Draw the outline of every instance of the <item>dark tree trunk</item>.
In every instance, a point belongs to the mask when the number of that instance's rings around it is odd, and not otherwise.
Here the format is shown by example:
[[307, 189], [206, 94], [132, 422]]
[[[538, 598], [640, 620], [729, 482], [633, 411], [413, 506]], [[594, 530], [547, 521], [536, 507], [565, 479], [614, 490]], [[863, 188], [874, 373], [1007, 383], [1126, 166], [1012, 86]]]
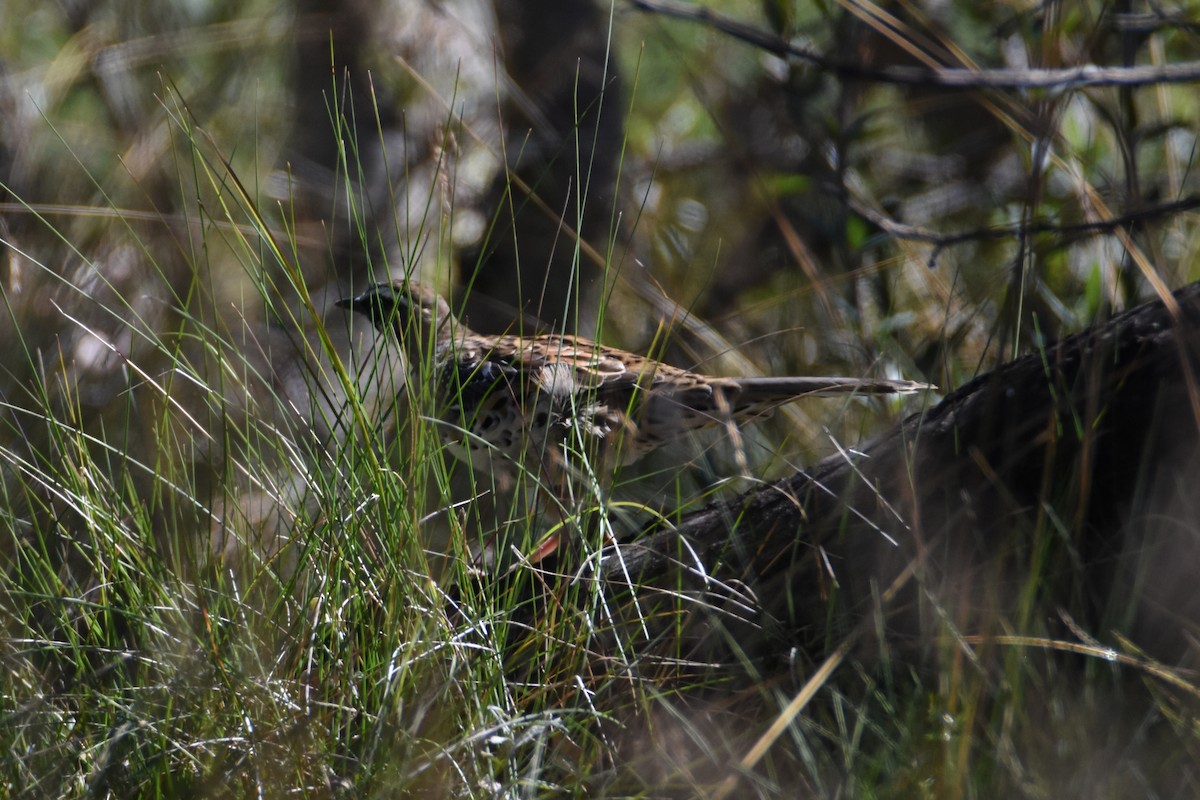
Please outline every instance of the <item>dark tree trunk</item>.
[[621, 86], [615, 64], [608, 64], [607, 6], [588, 0], [495, 0], [504, 66], [510, 85], [501, 110], [507, 141], [504, 151], [510, 171], [528, 186], [540, 203], [512, 184], [509, 175], [501, 170], [482, 205], [492, 213], [493, 230], [482, 244], [464, 257], [464, 283], [470, 284], [469, 316], [481, 330], [501, 330], [511, 325], [514, 310], [532, 315], [555, 329], [587, 334], [594, 331], [595, 306], [604, 282], [599, 266], [577, 258], [573, 231], [601, 251], [613, 235], [613, 201], [622, 133]]

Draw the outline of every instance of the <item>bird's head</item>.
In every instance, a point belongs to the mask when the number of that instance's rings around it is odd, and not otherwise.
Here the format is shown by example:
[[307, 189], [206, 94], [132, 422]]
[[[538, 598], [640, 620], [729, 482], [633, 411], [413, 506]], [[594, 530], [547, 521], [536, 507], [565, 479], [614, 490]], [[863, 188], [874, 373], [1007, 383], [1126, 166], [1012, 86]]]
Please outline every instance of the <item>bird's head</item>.
[[451, 338], [454, 321], [448, 303], [434, 291], [419, 284], [401, 280], [393, 282], [376, 284], [357, 296], [338, 300], [335, 305], [364, 314], [381, 333], [391, 332], [408, 348], [440, 343]]

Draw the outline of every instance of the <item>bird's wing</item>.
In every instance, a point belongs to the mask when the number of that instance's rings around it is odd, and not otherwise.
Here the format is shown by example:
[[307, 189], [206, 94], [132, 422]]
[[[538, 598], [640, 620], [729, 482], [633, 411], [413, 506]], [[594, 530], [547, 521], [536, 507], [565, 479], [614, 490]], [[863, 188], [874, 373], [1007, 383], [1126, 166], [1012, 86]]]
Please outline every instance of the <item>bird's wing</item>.
[[682, 409], [693, 409], [707, 414], [723, 407], [715, 396], [720, 389], [725, 402], [737, 395], [736, 381], [705, 376], [600, 344], [586, 338], [563, 335], [544, 335], [535, 337], [480, 337], [464, 341], [460, 353], [469, 362], [491, 361], [501, 366], [506, 374], [521, 373], [531, 392], [562, 399], [587, 400], [588, 404], [630, 414], [635, 418], [676, 414]]
[[691, 388], [692, 384], [703, 385], [703, 379], [684, 370], [600, 344], [586, 338], [563, 335], [545, 335], [536, 337], [497, 337], [493, 342], [491, 358], [499, 359], [525, 373], [538, 390], [560, 396], [586, 394], [619, 405], [629, 402], [638, 393]]

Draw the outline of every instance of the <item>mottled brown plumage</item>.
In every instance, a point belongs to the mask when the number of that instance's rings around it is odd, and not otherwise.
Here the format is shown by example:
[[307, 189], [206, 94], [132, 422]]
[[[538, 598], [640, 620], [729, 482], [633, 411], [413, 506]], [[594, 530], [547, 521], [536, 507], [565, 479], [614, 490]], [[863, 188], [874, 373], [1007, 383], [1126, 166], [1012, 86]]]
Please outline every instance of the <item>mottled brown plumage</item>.
[[366, 315], [381, 332], [393, 332], [404, 347], [415, 380], [431, 380], [442, 437], [454, 454], [480, 471], [505, 472], [517, 465], [540, 468], [555, 486], [573, 470], [563, 468], [580, 462], [575, 454], [599, 455], [602, 468], [627, 464], [688, 432], [722, 424], [737, 424], [762, 416], [778, 406], [805, 396], [840, 394], [907, 394], [931, 387], [917, 382], [830, 377], [730, 378], [705, 376], [579, 337], [564, 335], [485, 335], [474, 332], [455, 318], [445, 300], [423, 285], [400, 281], [377, 284], [356, 297], [339, 300], [338, 304]]

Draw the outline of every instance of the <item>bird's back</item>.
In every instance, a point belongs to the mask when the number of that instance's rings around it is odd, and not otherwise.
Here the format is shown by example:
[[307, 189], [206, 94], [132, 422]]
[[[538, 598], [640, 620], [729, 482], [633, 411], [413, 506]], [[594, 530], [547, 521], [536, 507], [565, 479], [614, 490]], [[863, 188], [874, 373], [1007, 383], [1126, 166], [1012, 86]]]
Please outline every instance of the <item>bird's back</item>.
[[[470, 335], [455, 343], [453, 359], [461, 379], [467, 378], [471, 385], [455, 393], [464, 407], [463, 421], [468, 430], [493, 440], [509, 455], [519, 448], [513, 441], [516, 428], [524, 424], [529, 442], [542, 451], [558, 446], [574, 432], [595, 439], [596, 450], [620, 449], [619, 462], [626, 463], [687, 433], [718, 425], [737, 424], [765, 416], [779, 406], [805, 396], [854, 393], [872, 394], [914, 391], [922, 385], [906, 382], [862, 380], [855, 378], [797, 377], [730, 378], [706, 376], [613, 348], [584, 338], [565, 335], [546, 335], [526, 337]], [[470, 417], [481, 416], [472, 427]]]

